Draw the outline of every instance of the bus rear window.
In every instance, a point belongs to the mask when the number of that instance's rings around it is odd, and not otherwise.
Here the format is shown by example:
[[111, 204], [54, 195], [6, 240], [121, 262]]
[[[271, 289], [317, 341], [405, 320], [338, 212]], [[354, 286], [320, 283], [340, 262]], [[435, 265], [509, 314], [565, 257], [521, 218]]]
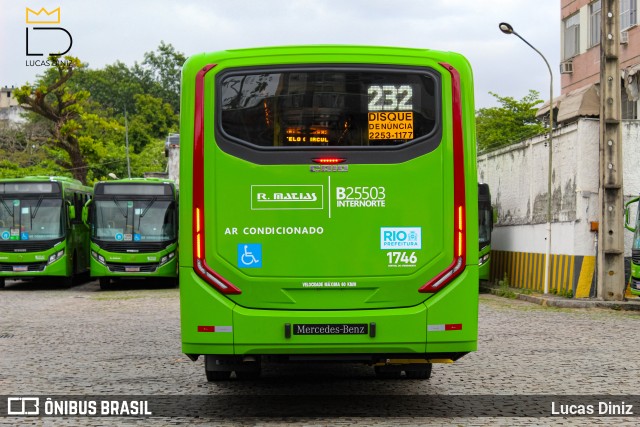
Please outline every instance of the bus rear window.
[[221, 127], [224, 134], [244, 143], [262, 147], [285, 147], [289, 149], [297, 147], [335, 147], [398, 146], [431, 134], [437, 126], [436, 76], [424, 69], [398, 69], [370, 70], [317, 68], [258, 73], [254, 70], [246, 73], [236, 72], [225, 73], [218, 79], [219, 103], [221, 114]]

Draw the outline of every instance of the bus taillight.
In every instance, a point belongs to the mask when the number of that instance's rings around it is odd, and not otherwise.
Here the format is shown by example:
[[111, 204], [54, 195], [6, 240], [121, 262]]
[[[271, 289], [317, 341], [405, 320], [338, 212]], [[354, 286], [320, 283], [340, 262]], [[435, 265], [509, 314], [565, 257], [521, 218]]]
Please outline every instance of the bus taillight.
[[453, 159], [454, 191], [454, 205], [453, 260], [449, 266], [419, 289], [420, 293], [428, 293], [437, 292], [449, 283], [464, 270], [466, 261], [466, 233], [465, 226], [466, 222], [465, 207], [465, 175], [462, 111], [460, 77], [458, 71], [449, 64], [440, 63], [451, 74], [452, 94]]
[[344, 162], [347, 160], [344, 158], [331, 157], [328, 157], [324, 158], [313, 158], [312, 161], [319, 164], [328, 165], [339, 164]]
[[457, 242], [457, 257], [464, 257], [465, 233], [464, 227], [465, 219], [464, 210], [462, 206], [458, 206], [458, 219]]
[[199, 276], [220, 292], [226, 294], [241, 294], [241, 290], [232, 284], [210, 268], [206, 262], [205, 242], [204, 201], [204, 87], [205, 75], [216, 65], [212, 64], [206, 66], [199, 71], [196, 77], [196, 95], [194, 117], [194, 156], [193, 179], [193, 210], [194, 214], [193, 243], [194, 269]]

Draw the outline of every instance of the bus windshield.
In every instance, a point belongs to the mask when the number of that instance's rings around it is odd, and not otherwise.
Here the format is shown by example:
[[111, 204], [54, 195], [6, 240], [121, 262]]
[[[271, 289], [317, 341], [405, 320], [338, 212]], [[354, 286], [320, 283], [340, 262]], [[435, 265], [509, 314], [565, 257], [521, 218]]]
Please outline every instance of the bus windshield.
[[435, 129], [437, 118], [436, 78], [425, 69], [419, 71], [386, 69], [378, 71], [353, 69], [295, 69], [277, 72], [251, 73], [231, 72], [222, 76], [220, 81], [222, 113], [222, 131], [246, 144], [266, 147], [276, 147], [397, 146], [428, 135]]
[[479, 238], [480, 248], [484, 247], [491, 242], [492, 220], [492, 212], [490, 207], [485, 207], [481, 206], [478, 213], [479, 217]]
[[632, 249], [636, 250], [640, 250], [640, 209], [638, 209], [634, 235], [633, 239], [632, 248]]
[[110, 199], [95, 201], [95, 221], [93, 227], [93, 237], [101, 240], [110, 241], [157, 242], [173, 240], [177, 237], [175, 222], [175, 203], [170, 200], [159, 200], [155, 198], [143, 200], [125, 200], [114, 197]]
[[6, 196], [0, 198], [0, 236], [2, 240], [50, 240], [64, 237], [64, 229], [62, 210], [62, 200], [42, 197], [36, 198], [22, 198]]

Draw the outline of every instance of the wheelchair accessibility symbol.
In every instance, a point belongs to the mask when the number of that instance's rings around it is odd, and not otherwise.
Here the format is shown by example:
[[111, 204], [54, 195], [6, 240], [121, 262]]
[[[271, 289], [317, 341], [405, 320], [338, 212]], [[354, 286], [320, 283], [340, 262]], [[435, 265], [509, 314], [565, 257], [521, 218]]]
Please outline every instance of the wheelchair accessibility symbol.
[[242, 268], [262, 268], [262, 244], [238, 244], [238, 266]]

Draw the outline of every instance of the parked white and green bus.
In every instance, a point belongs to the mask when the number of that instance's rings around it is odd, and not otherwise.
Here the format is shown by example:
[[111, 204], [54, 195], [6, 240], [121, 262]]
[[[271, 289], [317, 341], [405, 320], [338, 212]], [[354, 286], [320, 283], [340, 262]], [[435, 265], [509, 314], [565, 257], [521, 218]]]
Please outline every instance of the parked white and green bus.
[[0, 287], [4, 287], [6, 279], [22, 279], [44, 277], [49, 277], [51, 284], [71, 285], [77, 277], [89, 271], [89, 231], [78, 216], [83, 206], [92, 197], [92, 188], [83, 185], [80, 181], [66, 177], [31, 176], [23, 178], [0, 180]]
[[94, 200], [84, 208], [83, 215], [91, 230], [91, 276], [99, 279], [100, 287], [106, 290], [116, 279], [129, 278], [144, 278], [170, 284], [177, 283], [177, 237], [178, 194], [173, 182], [157, 178], [135, 178], [97, 182], [94, 187]]

